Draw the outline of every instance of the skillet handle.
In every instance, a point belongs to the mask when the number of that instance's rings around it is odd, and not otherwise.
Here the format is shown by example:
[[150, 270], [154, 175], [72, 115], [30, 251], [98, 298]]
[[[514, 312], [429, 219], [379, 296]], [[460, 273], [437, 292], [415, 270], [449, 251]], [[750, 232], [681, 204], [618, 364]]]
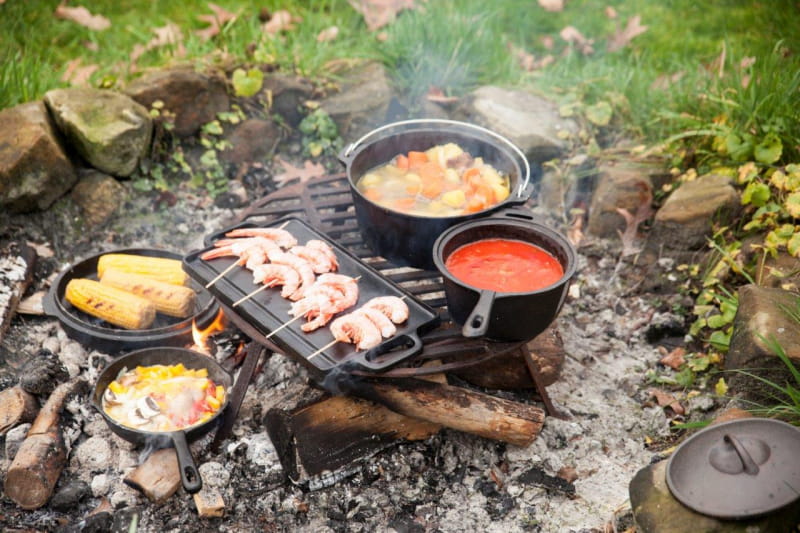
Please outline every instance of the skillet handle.
[[475, 306], [463, 325], [462, 332], [463, 336], [469, 338], [484, 336], [488, 330], [489, 324], [489, 319], [496, 294], [496, 292], [483, 289], [480, 293], [479, 299]]
[[58, 311], [56, 305], [56, 296], [57, 288], [59, 284], [54, 282], [49, 289], [45, 294], [42, 300], [42, 306], [44, 311], [46, 315], [54, 317], [58, 316]]
[[193, 494], [201, 490], [202, 486], [202, 479], [197, 468], [193, 457], [189, 448], [185, 433], [182, 431], [175, 431], [170, 434], [174, 446], [176, 451], [179, 467], [182, 484], [187, 493]]
[[[417, 332], [407, 334], [399, 335], [393, 338], [373, 349], [359, 354], [359, 358], [353, 360], [354, 363], [373, 371], [385, 370], [389, 366], [395, 362], [399, 362], [421, 351], [423, 344]], [[410, 343], [408, 347], [402, 350], [394, 351], [387, 355], [390, 361], [381, 361], [381, 355], [390, 351], [394, 346], [407, 345]]]

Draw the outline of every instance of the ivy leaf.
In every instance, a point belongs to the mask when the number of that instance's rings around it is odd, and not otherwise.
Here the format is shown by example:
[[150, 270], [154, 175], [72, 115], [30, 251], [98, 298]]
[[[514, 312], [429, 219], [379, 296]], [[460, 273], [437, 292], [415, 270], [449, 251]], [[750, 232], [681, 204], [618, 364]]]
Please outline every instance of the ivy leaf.
[[264, 74], [261, 70], [254, 68], [247, 71], [238, 67], [234, 72], [232, 77], [232, 81], [236, 96], [249, 97], [254, 95], [260, 91], [262, 87]]
[[763, 183], [753, 181], [748, 184], [742, 194], [741, 201], [742, 205], [746, 205], [751, 204], [757, 207], [761, 207], [767, 204], [770, 197], [770, 191], [769, 186]]
[[734, 160], [741, 161], [748, 159], [753, 150], [752, 142], [747, 138], [743, 138], [734, 132], [730, 132], [726, 138], [726, 145], [727, 151]]
[[787, 243], [787, 250], [790, 255], [796, 257], [800, 257], [800, 232], [797, 232], [791, 237]]
[[771, 164], [780, 159], [782, 152], [782, 143], [779, 137], [774, 132], [770, 132], [766, 136], [754, 149], [754, 156], [757, 161], [766, 164]]
[[613, 111], [610, 104], [605, 101], [600, 101], [586, 108], [586, 115], [589, 121], [598, 126], [605, 126], [609, 124]]
[[688, 363], [688, 366], [695, 372], [702, 372], [708, 369], [710, 365], [711, 361], [709, 356], [700, 356], [702, 357], [691, 358]]
[[720, 351], [727, 352], [730, 342], [730, 333], [726, 333], [720, 330], [717, 330], [712, 333], [708, 340], [711, 345], [715, 348]]
[[785, 201], [784, 206], [786, 210], [792, 217], [796, 218], [800, 218], [800, 192], [793, 192], [787, 196]]

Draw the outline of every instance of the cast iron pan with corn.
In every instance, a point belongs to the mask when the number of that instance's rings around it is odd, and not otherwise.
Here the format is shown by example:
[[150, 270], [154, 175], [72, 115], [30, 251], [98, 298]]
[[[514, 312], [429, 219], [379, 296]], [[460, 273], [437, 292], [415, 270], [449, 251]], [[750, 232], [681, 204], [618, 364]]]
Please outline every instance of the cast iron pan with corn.
[[[231, 375], [214, 359], [197, 352], [183, 348], [169, 347], [161, 347], [138, 350], [119, 357], [103, 369], [95, 385], [92, 396], [92, 403], [99, 411], [112, 431], [124, 439], [134, 443], [160, 448], [174, 446], [177, 455], [182, 484], [187, 492], [192, 493], [198, 492], [202, 487], [202, 481], [187, 443], [204, 435], [217, 426], [228, 404], [229, 393], [233, 380]], [[180, 363], [189, 369], [206, 369], [209, 377], [215, 384], [224, 386], [226, 392], [224, 400], [218, 409], [208, 420], [181, 430], [166, 432], [146, 431], [123, 425], [107, 414], [102, 407], [102, 398], [110, 383], [121, 374], [138, 366], [167, 365], [175, 365]]]
[[[106, 251], [86, 258], [64, 269], [53, 282], [43, 302], [45, 313], [58, 318], [68, 336], [87, 347], [111, 354], [118, 354], [147, 347], [162, 346], [184, 346], [191, 343], [192, 323], [195, 319], [200, 328], [211, 323], [219, 311], [217, 302], [208, 292], [189, 278], [188, 285], [196, 294], [193, 304], [194, 308], [186, 317], [171, 316], [166, 312], [157, 311], [153, 321], [144, 327], [136, 328], [136, 324], [147, 324], [147, 311], [136, 311], [125, 304], [136, 300], [123, 298], [117, 301], [115, 316], [123, 322], [132, 320], [125, 328], [84, 312], [68, 301], [66, 297], [67, 289], [84, 291], [98, 290], [94, 284], [77, 280], [88, 280], [95, 283], [98, 279], [98, 265], [102, 256], [112, 256], [108, 262], [114, 264], [122, 256], [138, 256], [141, 264], [128, 266], [128, 268], [160, 268], [159, 262], [164, 259], [181, 260], [183, 255], [166, 250], [143, 248], [129, 248]], [[136, 277], [135, 273], [129, 272], [129, 276], [121, 277]]]

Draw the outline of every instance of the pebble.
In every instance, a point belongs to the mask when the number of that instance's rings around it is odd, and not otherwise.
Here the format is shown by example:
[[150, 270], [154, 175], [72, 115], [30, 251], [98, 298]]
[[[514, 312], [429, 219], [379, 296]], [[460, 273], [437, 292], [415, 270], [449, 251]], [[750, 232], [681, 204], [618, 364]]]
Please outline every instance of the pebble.
[[204, 483], [210, 487], [224, 488], [230, 483], [230, 472], [220, 463], [211, 461], [203, 464], [198, 467], [198, 470]]
[[58, 511], [66, 512], [77, 506], [82, 499], [89, 495], [90, 491], [89, 485], [80, 479], [72, 479], [63, 485], [53, 496], [49, 502], [49, 506]]
[[110, 444], [107, 439], [100, 437], [91, 437], [77, 446], [75, 450], [75, 455], [78, 462], [82, 467], [94, 471], [105, 470], [111, 465], [113, 452]]
[[111, 488], [112, 483], [111, 479], [109, 475], [105, 473], [101, 473], [93, 477], [91, 481], [91, 490], [94, 497], [100, 497], [104, 496], [108, 494]]

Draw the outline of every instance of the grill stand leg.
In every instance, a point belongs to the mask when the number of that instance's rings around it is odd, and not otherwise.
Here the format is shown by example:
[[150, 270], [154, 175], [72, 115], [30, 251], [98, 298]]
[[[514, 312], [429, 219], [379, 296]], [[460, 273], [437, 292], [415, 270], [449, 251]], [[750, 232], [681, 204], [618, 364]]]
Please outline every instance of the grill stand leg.
[[546, 390], [546, 387], [542, 384], [538, 368], [536, 363], [532, 358], [530, 350], [523, 346], [520, 349], [529, 372], [534, 382], [537, 391], [540, 396], [545, 407], [545, 411], [547, 415], [563, 420], [571, 419], [569, 415], [558, 410], [552, 402]]
[[245, 348], [245, 357], [235, 384], [232, 389], [229, 402], [221, 426], [217, 431], [214, 439], [211, 445], [211, 450], [216, 454], [219, 450], [221, 443], [229, 437], [236, 419], [244, 397], [253, 375], [258, 362], [266, 351], [265, 347], [254, 341], [250, 341]]

